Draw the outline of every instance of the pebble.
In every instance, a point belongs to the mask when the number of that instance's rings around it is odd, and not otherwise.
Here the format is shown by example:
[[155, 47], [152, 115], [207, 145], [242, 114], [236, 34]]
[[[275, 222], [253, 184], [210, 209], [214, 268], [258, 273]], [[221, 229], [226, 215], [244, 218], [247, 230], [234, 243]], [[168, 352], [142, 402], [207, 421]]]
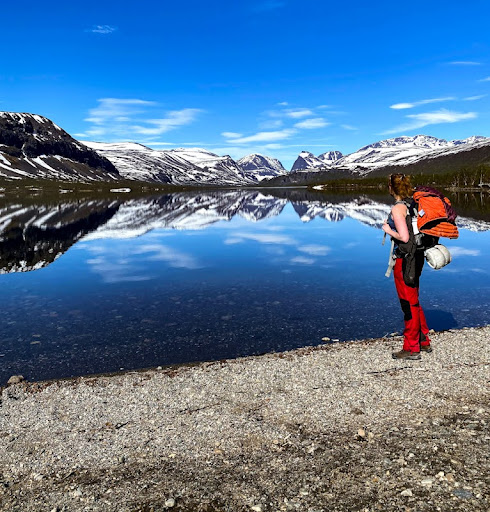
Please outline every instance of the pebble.
[[251, 510], [255, 512], [262, 512], [263, 509], [262, 508], [260, 505], [255, 505], [251, 507]]
[[433, 484], [433, 480], [429, 478], [421, 480], [421, 485], [424, 486], [431, 486]]
[[175, 499], [171, 498], [170, 498], [165, 501], [165, 507], [167, 508], [171, 508], [175, 506]]
[[463, 499], [469, 499], [473, 497], [473, 495], [471, 492], [464, 489], [455, 489], [454, 491], [453, 489], [453, 494], [457, 497]]
[[21, 375], [14, 375], [10, 377], [7, 382], [7, 385], [12, 385], [20, 383], [24, 381], [25, 380], [23, 376]]
[[411, 490], [409, 489], [407, 489], [405, 490], [400, 493], [401, 495], [402, 496], [409, 497], [413, 496], [413, 494]]

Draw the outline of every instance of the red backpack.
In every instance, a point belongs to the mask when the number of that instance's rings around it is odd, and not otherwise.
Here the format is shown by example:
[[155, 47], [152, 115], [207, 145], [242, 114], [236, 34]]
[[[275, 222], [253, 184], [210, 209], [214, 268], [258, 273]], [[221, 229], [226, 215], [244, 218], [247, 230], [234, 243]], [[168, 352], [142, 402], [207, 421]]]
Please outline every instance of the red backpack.
[[452, 207], [449, 199], [436, 189], [424, 186], [417, 186], [413, 195], [414, 201], [417, 207], [417, 227], [419, 232], [436, 237], [444, 237], [452, 239], [456, 239], [460, 236], [455, 222], [457, 215]]

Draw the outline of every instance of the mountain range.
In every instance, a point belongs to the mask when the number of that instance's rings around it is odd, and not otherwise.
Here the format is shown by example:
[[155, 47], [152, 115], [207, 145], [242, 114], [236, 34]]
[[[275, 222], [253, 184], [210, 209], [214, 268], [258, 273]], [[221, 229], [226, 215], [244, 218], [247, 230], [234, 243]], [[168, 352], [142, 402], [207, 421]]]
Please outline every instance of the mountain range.
[[[354, 172], [363, 175], [387, 166], [406, 165], [415, 163], [423, 159], [464, 151], [478, 147], [490, 145], [490, 138], [479, 136], [473, 136], [466, 139], [449, 141], [426, 135], [418, 135], [414, 136], [403, 136], [380, 141], [363, 147], [355, 152], [348, 155], [343, 155], [339, 152], [325, 153], [317, 157], [307, 152], [302, 152], [294, 164], [292, 170], [342, 170]], [[325, 159], [325, 155], [331, 156]]]
[[129, 142], [117, 143], [83, 142], [76, 140], [49, 119], [35, 114], [6, 112], [0, 112], [0, 177], [11, 179], [37, 178], [67, 181], [114, 181], [129, 180], [187, 186], [222, 186], [229, 187], [242, 186], [306, 184], [320, 180], [353, 176], [381, 175], [399, 171], [412, 172], [420, 167], [440, 166], [444, 169], [447, 162], [463, 166], [466, 162], [477, 163], [490, 163], [490, 137], [475, 136], [462, 140], [448, 141], [427, 135], [405, 136], [383, 140], [363, 147], [351, 154], [344, 155], [339, 151], [329, 151], [316, 156], [306, 151], [301, 152], [288, 173], [279, 160], [264, 155], [252, 154], [235, 161], [228, 155], [220, 156], [202, 148], [181, 148], [166, 150], [155, 150], [140, 144]]

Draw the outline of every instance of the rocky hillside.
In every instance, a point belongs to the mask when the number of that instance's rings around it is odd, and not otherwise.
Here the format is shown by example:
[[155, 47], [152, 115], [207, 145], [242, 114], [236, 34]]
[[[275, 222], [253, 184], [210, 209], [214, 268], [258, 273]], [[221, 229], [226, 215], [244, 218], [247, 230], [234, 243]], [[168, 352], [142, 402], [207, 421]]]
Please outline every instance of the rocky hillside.
[[76, 140], [58, 126], [48, 119], [42, 116], [24, 113], [0, 112], [0, 177], [13, 178], [32, 178], [55, 179], [73, 181], [89, 179], [94, 180], [115, 180], [120, 179], [119, 171], [105, 158]]

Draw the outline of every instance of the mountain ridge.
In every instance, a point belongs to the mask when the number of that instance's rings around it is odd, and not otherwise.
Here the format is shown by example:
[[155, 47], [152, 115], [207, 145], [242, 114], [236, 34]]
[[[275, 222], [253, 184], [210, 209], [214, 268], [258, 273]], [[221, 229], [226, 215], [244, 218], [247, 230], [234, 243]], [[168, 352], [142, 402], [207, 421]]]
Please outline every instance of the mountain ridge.
[[11, 179], [38, 178], [65, 181], [106, 181], [133, 180], [184, 186], [265, 186], [315, 183], [320, 179], [354, 178], [383, 175], [389, 171], [418, 169], [424, 165], [435, 162], [443, 171], [445, 160], [463, 165], [466, 159], [477, 164], [489, 162], [490, 137], [474, 136], [449, 141], [428, 135], [401, 136], [374, 142], [346, 155], [336, 150], [327, 151], [317, 156], [307, 151], [300, 152], [289, 173], [278, 159], [256, 153], [247, 155], [236, 161], [228, 155], [221, 156], [202, 148], [177, 148], [165, 150], [157, 150], [135, 142], [106, 143], [102, 142], [78, 141], [49, 119], [36, 114], [7, 112], [0, 112], [0, 177]]

